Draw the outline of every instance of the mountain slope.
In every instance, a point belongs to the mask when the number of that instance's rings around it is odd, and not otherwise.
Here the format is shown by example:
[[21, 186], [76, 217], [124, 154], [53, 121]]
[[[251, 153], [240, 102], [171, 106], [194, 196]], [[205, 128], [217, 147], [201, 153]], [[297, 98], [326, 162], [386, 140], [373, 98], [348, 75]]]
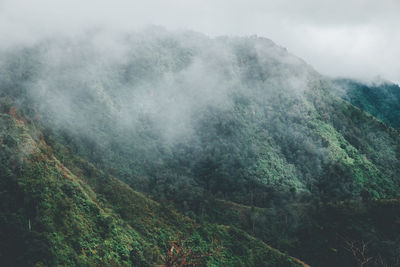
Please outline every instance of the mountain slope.
[[205, 218], [207, 221], [235, 226], [287, 253], [296, 257], [300, 257], [312, 266], [359, 266], [361, 262], [367, 260], [367, 266], [398, 266], [399, 258], [400, 241], [398, 237], [400, 229], [399, 219], [400, 203], [399, 199], [383, 199], [375, 200], [369, 199], [333, 202], [323, 202], [316, 200], [312, 202], [292, 203], [281, 204], [265, 208], [254, 207], [242, 205], [232, 202], [215, 199], [211, 201]]
[[[370, 229], [355, 217], [348, 220], [326, 221], [317, 214], [323, 214], [334, 220], [335, 209], [354, 212], [369, 221], [380, 205], [358, 210], [347, 207], [347, 203], [361, 203], [360, 198], [378, 203], [384, 199], [397, 197], [400, 187], [400, 139], [399, 132], [338, 96], [332, 82], [319, 74], [303, 61], [267, 39], [256, 37], [224, 37], [212, 38], [192, 32], [168, 32], [156, 27], [113, 38], [101, 31], [76, 38], [56, 38], [42, 41], [30, 46], [9, 49], [0, 53], [0, 96], [2, 100], [2, 173], [6, 174], [2, 188], [6, 212], [3, 218], [4, 239], [13, 242], [8, 232], [18, 232], [18, 241], [11, 251], [25, 243], [24, 250], [30, 252], [20, 260], [32, 264], [46, 258], [45, 264], [108, 263], [118, 265], [161, 263], [166, 246], [193, 248], [192, 257], [209, 265], [288, 265], [299, 262], [270, 248], [262, 242], [234, 228], [238, 226], [252, 235], [320, 266], [326, 266], [324, 258], [343, 260], [343, 265], [350, 266], [355, 263], [336, 242], [343, 229], [361, 225], [353, 237], [360, 239], [386, 233], [379, 222]], [[373, 242], [391, 242], [385, 255], [374, 244], [372, 255], [384, 257], [383, 262], [394, 262], [390, 255], [396, 254], [397, 240], [376, 238]], [[229, 213], [241, 209], [246, 210], [243, 216]], [[209, 222], [220, 222], [233, 227], [218, 226]], [[397, 228], [395, 216], [388, 224]], [[33, 243], [37, 243], [38, 253], [31, 251]], [[307, 232], [315, 238], [315, 243], [307, 239]], [[331, 249], [341, 251], [336, 259]], [[40, 226], [37, 234], [28, 235]], [[330, 229], [332, 234], [326, 233], [322, 228]]]
[[27, 114], [37, 114], [56, 140], [105, 171], [126, 182], [134, 188], [157, 198], [177, 199], [179, 203], [187, 202], [191, 209], [198, 207], [197, 199], [208, 193], [222, 195], [228, 200], [265, 207], [271, 199], [296, 194], [299, 199], [314, 196], [337, 199], [356, 198], [363, 190], [375, 197], [392, 197], [399, 190], [399, 135], [361, 111], [332, 95], [332, 85], [305, 63], [267, 39], [255, 37], [243, 38], [222, 37], [213, 39], [192, 32], [172, 33], [155, 27], [123, 37], [110, 47], [100, 42], [102, 34], [93, 34], [76, 40], [62, 39], [50, 40], [22, 49], [3, 52], [1, 88], [4, 95], [14, 95]]
[[66, 266], [105, 265], [130, 266], [150, 266], [163, 263], [164, 247], [174, 240], [186, 249], [194, 251], [187, 256], [187, 260], [209, 265], [260, 266], [270, 265], [279, 266], [304, 266], [301, 262], [278, 251], [234, 228], [204, 223], [198, 223], [136, 192], [123, 183], [96, 169], [93, 165], [71, 154], [62, 146], [56, 143], [49, 146], [38, 128], [30, 121], [25, 120], [14, 107], [9, 107], [2, 101], [0, 141], [1, 147], [1, 203], [2, 207], [0, 217], [1, 232], [0, 257], [2, 263], [8, 266], [32, 266], [36, 264], [51, 266], [62, 265]]
[[398, 85], [387, 82], [380, 82], [367, 84], [362, 82], [350, 79], [334, 79], [333, 84], [339, 88], [334, 92], [339, 96], [361, 109], [366, 111], [387, 124], [396, 129], [399, 129], [400, 123], [399, 119], [400, 117], [400, 89]]

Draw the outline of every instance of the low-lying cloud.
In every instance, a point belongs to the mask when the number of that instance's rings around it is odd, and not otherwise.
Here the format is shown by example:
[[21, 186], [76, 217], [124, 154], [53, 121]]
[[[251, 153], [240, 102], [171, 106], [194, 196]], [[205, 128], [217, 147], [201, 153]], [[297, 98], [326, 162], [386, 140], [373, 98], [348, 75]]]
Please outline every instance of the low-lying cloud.
[[303, 58], [323, 74], [334, 76], [351, 76], [364, 79], [373, 79], [376, 75], [396, 82], [400, 81], [399, 68], [400, 46], [399, 21], [400, 2], [395, 0], [337, 1], [333, 2], [312, 0], [300, 1], [263, 1], [259, 0], [245, 1], [236, 0], [204, 1], [197, 0], [189, 1], [173, 0], [169, 1], [151, 0], [145, 2], [120, 0], [116, 1], [79, 1], [75, 0], [63, 1], [37, 0], [39, 1], [3, 0], [0, 4], [0, 34], [1, 46], [11, 46], [22, 41], [32, 42], [45, 35], [49, 36], [61, 32], [73, 35], [94, 27], [106, 27], [116, 30], [130, 31], [149, 24], [161, 25], [170, 29], [188, 29], [198, 31], [212, 36], [223, 35], [250, 35], [255, 34], [269, 38], [286, 47], [295, 54]]

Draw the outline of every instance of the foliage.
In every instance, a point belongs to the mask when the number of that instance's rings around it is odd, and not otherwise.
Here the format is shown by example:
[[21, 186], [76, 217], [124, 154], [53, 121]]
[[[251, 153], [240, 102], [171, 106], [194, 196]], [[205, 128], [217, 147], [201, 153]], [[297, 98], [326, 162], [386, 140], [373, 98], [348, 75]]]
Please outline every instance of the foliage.
[[338, 88], [335, 92], [337, 95], [348, 101], [352, 104], [367, 112], [396, 129], [399, 129], [400, 125], [400, 89], [398, 85], [388, 82], [365, 83], [363, 82], [350, 79], [336, 79], [332, 81]]
[[400, 189], [400, 133], [384, 123], [397, 127], [397, 89], [391, 85], [378, 86], [383, 93], [377, 93], [376, 88], [345, 81], [336, 82], [348, 87], [345, 95], [339, 95], [336, 87], [301, 60], [264, 38], [210, 38], [194, 33], [169, 33], [158, 28], [126, 36], [116, 45], [121, 55], [103, 54], [106, 49], [94, 43], [95, 35], [77, 40], [46, 40], [30, 47], [8, 49], [0, 54], [0, 201], [0, 258], [6, 265], [71, 266], [146, 266], [166, 264], [165, 245], [185, 252], [178, 255], [180, 264], [191, 255], [210, 266], [300, 266], [304, 263], [265, 245], [269, 244], [318, 266], [350, 266], [370, 258], [368, 265], [397, 265], [398, 240], [388, 236], [387, 229], [397, 234], [397, 200], [387, 201], [397, 197]]
[[[72, 154], [63, 146], [53, 141], [53, 147], [49, 146], [38, 129], [32, 124], [25, 124], [17, 111], [10, 114], [2, 113], [0, 137], [1, 148], [1, 162], [0, 169], [1, 177], [0, 248], [1, 263], [10, 266], [149, 266], [162, 263], [164, 247], [171, 238], [185, 237], [185, 246], [206, 265], [261, 266], [269, 265], [284, 266], [301, 266], [302, 263], [272, 248], [239, 230], [207, 223], [198, 223], [178, 213], [172, 208], [149, 199], [140, 193], [134, 191], [127, 185], [111, 177], [84, 160]], [[59, 161], [58, 156], [62, 156], [64, 164]]]

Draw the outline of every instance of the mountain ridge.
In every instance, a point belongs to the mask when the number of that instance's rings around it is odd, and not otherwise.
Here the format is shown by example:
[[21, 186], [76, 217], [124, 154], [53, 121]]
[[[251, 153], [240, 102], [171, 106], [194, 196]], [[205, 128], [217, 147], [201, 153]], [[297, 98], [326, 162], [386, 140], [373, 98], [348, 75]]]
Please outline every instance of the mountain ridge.
[[[315, 265], [332, 266], [341, 261], [350, 266], [359, 260], [346, 253], [344, 241], [322, 231], [326, 239], [316, 239], [316, 245], [304, 238], [304, 232], [327, 228], [335, 234], [346, 234], [362, 242], [367, 235], [382, 243], [387, 242], [390, 251], [395, 251], [398, 243], [384, 235], [379, 222], [375, 232], [368, 231], [356, 217], [354, 227], [343, 217], [332, 225], [318, 216], [319, 212], [332, 219], [337, 210], [353, 211], [371, 220], [376, 209], [371, 199], [396, 198], [400, 187], [400, 133], [340, 96], [333, 82], [319, 74], [302, 60], [263, 38], [212, 38], [189, 32], [172, 33], [160, 29], [134, 33], [103, 43], [104, 36], [94, 34], [77, 40], [51, 40], [21, 49], [1, 51], [0, 84], [1, 109], [9, 119], [2, 121], [3, 162], [10, 155], [17, 159], [21, 154], [35, 152], [38, 146], [48, 152], [33, 160], [37, 173], [27, 173], [27, 180], [33, 182], [33, 176], [38, 176], [43, 183], [56, 179], [77, 185], [73, 189], [59, 189], [53, 184], [43, 197], [61, 217], [63, 211], [49, 203], [58, 201], [75, 214], [82, 214], [75, 219], [96, 233], [89, 235], [96, 244], [104, 242], [101, 248], [105, 256], [95, 256], [93, 244], [79, 240], [77, 233], [70, 236], [77, 249], [68, 247], [67, 251], [83, 264], [90, 261], [95, 265], [105, 260], [116, 260], [115, 265], [133, 264], [160, 263], [162, 250], [169, 236], [177, 243], [175, 229], [196, 235], [194, 249], [207, 264], [238, 265], [295, 264], [296, 260], [269, 249], [263, 242], [271, 242], [279, 248]], [[391, 263], [396, 260], [375, 246], [372, 252], [376, 265], [379, 258]], [[220, 259], [215, 255], [221, 250], [210, 238], [210, 231], [216, 232], [225, 249]], [[122, 245], [106, 234], [110, 225], [126, 243]], [[19, 177], [23, 168], [10, 170], [6, 163], [3, 167], [9, 177]], [[60, 246], [70, 246], [57, 236], [47, 237]], [[131, 245], [134, 236], [143, 241], [135, 252]], [[33, 138], [19, 133], [28, 124]], [[49, 225], [58, 225], [57, 216], [48, 216]], [[67, 195], [75, 190], [83, 197], [77, 200]], [[59, 200], [50, 201], [52, 189], [59, 193]], [[78, 251], [82, 246], [91, 253], [89, 258]], [[151, 246], [158, 249], [157, 255], [146, 254]], [[27, 145], [20, 151], [15, 147], [25, 140]], [[395, 230], [397, 218], [390, 218], [389, 222]], [[231, 224], [231, 228], [216, 226], [220, 222]], [[16, 127], [8, 128], [11, 115]], [[54, 232], [61, 233], [69, 227], [65, 226]], [[347, 233], [342, 233], [340, 227], [352, 230]], [[323, 262], [324, 255], [331, 257], [329, 262]], [[28, 191], [29, 198], [39, 193]], [[121, 247], [118, 253], [109, 246]], [[157, 209], [157, 213], [149, 213], [149, 208]], [[84, 231], [77, 222], [77, 231]], [[306, 248], [301, 247], [302, 242], [308, 244]], [[136, 225], [132, 229], [123, 225]]]

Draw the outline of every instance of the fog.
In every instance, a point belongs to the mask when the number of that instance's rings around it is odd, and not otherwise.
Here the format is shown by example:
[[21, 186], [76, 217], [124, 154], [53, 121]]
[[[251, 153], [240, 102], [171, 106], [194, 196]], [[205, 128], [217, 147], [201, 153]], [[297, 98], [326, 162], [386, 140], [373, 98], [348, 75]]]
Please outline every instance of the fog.
[[48, 37], [30, 44], [2, 49], [2, 64], [1, 68], [3, 84], [9, 83], [8, 87], [23, 86], [30, 97], [36, 101], [37, 106], [52, 124], [82, 133], [93, 138], [96, 137], [102, 120], [112, 120], [115, 126], [122, 129], [137, 128], [142, 117], [150, 119], [166, 139], [178, 139], [192, 134], [193, 122], [204, 110], [216, 108], [222, 111], [232, 109], [233, 99], [238, 96], [253, 97], [257, 95], [264, 105], [271, 106], [274, 98], [283, 93], [287, 97], [301, 98], [304, 91], [309, 89], [308, 83], [316, 74], [313, 69], [300, 59], [288, 53], [268, 39], [255, 37], [247, 38], [217, 38], [186, 31], [168, 31], [160, 27], [149, 26], [129, 33], [130, 34], [101, 29], [86, 32], [72, 37], [66, 34]]
[[247, 1], [234, 0], [204, 1], [194, 0], [190, 1], [174, 0], [170, 1], [152, 0], [144, 2], [119, 0], [115, 1], [62, 1], [37, 0], [39, 1], [3, 0], [0, 4], [0, 34], [1, 46], [9, 46], [22, 41], [33, 41], [45, 36], [63, 33], [74, 35], [96, 27], [107, 27], [114, 30], [129, 31], [151, 24], [163, 26], [170, 30], [185, 29], [194, 30], [211, 36], [226, 35], [235, 35], [246, 36], [255, 34], [269, 38], [304, 59], [322, 73], [331, 76], [343, 76], [371, 80], [378, 76], [396, 82], [400, 81], [399, 71], [400, 67], [399, 58], [400, 38], [399, 34], [400, 22], [398, 15], [400, 8], [400, 2], [395, 0], [378, 0], [324, 1], [309, 0], [303, 1], [261, 1], [257, 0]]
[[[61, 246], [68, 253], [75, 250], [83, 253], [76, 262], [91, 261], [84, 252], [110, 247], [109, 236], [121, 232], [129, 250], [117, 245], [116, 255], [141, 266], [145, 255], [155, 261], [158, 247], [137, 238], [143, 235], [160, 244], [173, 232], [164, 228], [176, 224], [174, 208], [195, 220], [185, 220], [193, 236], [177, 237], [184, 246], [191, 244], [199, 245], [199, 254], [208, 249], [197, 233], [205, 222], [205, 235], [214, 237], [208, 222], [228, 223], [242, 228], [252, 225], [250, 234], [268, 241], [274, 240], [292, 249], [299, 244], [304, 233], [314, 231], [324, 208], [361, 206], [378, 203], [377, 199], [393, 199], [397, 196], [400, 171], [398, 132], [343, 99], [347, 92], [327, 76], [344, 76], [382, 84], [385, 79], [399, 81], [399, 37], [397, 31], [397, 3], [393, 1], [338, 1], [328, 4], [313, 0], [299, 1], [246, 1], [150, 0], [143, 3], [127, 1], [0, 0], [0, 157], [5, 176], [3, 183], [16, 198], [2, 205], [16, 211], [0, 222], [16, 222], [18, 235], [44, 247], [64, 239], [55, 229], [75, 220], [63, 220], [71, 214], [85, 231], [72, 225], [71, 231], [84, 239], [66, 238], [71, 247]], [[155, 240], [143, 226], [148, 221], [136, 216], [148, 211], [150, 201], [160, 216], [151, 222], [161, 233]], [[35, 207], [32, 226], [47, 235], [22, 228], [22, 221], [28, 222], [31, 229], [31, 218], [24, 215], [24, 208]], [[125, 220], [132, 223], [132, 247], [127, 242], [122, 227]], [[257, 260], [263, 258], [259, 243], [249, 249]], [[153, 202], [131, 191], [112, 176], [158, 202]], [[51, 254], [33, 251], [32, 261]], [[245, 248], [240, 244], [234, 246], [224, 257]], [[211, 241], [218, 255], [224, 243]], [[95, 259], [112, 257], [99, 250]], [[238, 229], [228, 232], [237, 237]], [[315, 213], [315, 223], [308, 219]], [[97, 245], [104, 238], [108, 243]]]
[[[347, 45], [360, 33], [356, 28], [371, 22], [368, 11], [350, 19], [350, 11], [343, 14], [337, 9], [320, 9], [323, 15], [312, 17], [308, 6], [278, 4], [254, 2], [254, 5], [221, 1], [206, 5], [195, 2], [169, 2], [151, 1], [149, 5], [127, 2], [63, 2], [41, 1], [34, 3], [1, 1], [0, 85], [2, 96], [16, 95], [20, 106], [27, 113], [35, 116], [46, 131], [53, 131], [57, 141], [142, 191], [152, 191], [157, 180], [194, 181], [208, 190], [214, 178], [216, 185], [213, 190], [240, 191], [242, 186], [250, 181], [269, 186], [296, 188], [300, 191], [316, 191], [315, 186], [335, 160], [335, 149], [317, 129], [327, 127], [326, 132], [335, 133], [336, 129], [326, 126], [344, 114], [334, 111], [333, 99], [326, 92], [330, 87], [319, 73], [335, 76], [350, 76], [368, 80], [380, 75], [384, 78], [392, 79], [397, 62], [390, 60], [385, 64], [374, 58], [384, 55], [370, 50], [372, 42], [355, 42], [354, 47]], [[346, 151], [341, 148], [340, 153], [346, 158]], [[309, 2], [309, 6], [318, 7], [317, 3]], [[344, 117], [339, 124], [348, 123]], [[358, 185], [354, 195], [362, 188]]]
[[[304, 180], [309, 169], [317, 176], [323, 171], [322, 165], [328, 152], [317, 135], [304, 122], [316, 110], [307, 96], [322, 77], [310, 66], [270, 40], [254, 36], [245, 38], [233, 37], [213, 37], [190, 31], [170, 31], [161, 27], [149, 26], [128, 33], [106, 29], [95, 29], [72, 36], [64, 33], [3, 48], [0, 54], [0, 96], [12, 96], [19, 101], [19, 107], [35, 117], [46, 130], [55, 133], [56, 139], [80, 155], [103, 167], [117, 177], [134, 184], [135, 188], [145, 191], [153, 190], [147, 177], [158, 179], [172, 179], [181, 182], [203, 176], [203, 169], [219, 179], [226, 179], [222, 186], [236, 187], [240, 186], [231, 177], [254, 177], [264, 184], [273, 184], [287, 188], [294, 187], [304, 191]], [[305, 161], [301, 166], [305, 177], [293, 165], [280, 171], [287, 160]], [[264, 150], [270, 151], [267, 157], [272, 162], [264, 161], [260, 156]], [[291, 154], [293, 146], [299, 155], [295, 159], [284, 154]], [[217, 168], [207, 166], [211, 161]], [[185, 169], [177, 171], [174, 166]], [[170, 168], [174, 171], [166, 174]]]

